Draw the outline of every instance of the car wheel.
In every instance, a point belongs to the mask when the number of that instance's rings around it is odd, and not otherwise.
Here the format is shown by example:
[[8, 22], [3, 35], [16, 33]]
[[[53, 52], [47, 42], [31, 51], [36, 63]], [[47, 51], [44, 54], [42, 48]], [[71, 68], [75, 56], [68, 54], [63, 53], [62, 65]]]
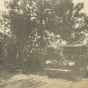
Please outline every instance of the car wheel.
[[57, 73], [56, 71], [47, 71], [48, 78], [49, 77], [56, 77]]
[[83, 68], [85, 69], [82, 71], [81, 72], [81, 76], [83, 77], [87, 76], [85, 77], [88, 77], [88, 71], [87, 66]]
[[81, 81], [82, 79], [81, 75], [80, 77], [80, 72], [78, 64], [76, 62], [76, 64], [72, 66], [71, 70], [71, 74], [69, 75], [71, 75], [71, 79], [74, 81]]

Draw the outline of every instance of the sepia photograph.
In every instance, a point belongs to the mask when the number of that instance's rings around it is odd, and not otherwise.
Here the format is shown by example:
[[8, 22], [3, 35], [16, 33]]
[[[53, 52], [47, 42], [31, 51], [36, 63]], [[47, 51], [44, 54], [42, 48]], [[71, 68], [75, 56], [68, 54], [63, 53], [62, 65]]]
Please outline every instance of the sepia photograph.
[[0, 0], [0, 88], [88, 88], [88, 0]]

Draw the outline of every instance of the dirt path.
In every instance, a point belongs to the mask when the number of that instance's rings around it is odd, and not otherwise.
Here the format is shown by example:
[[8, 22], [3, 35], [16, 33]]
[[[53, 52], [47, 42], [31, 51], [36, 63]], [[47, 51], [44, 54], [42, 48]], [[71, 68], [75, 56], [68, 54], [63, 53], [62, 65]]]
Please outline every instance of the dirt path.
[[28, 75], [18, 74], [14, 76], [13, 76], [10, 78], [6, 80], [2, 80], [0, 84], [0, 88], [88, 88], [88, 79], [86, 78], [84, 78], [81, 82], [77, 82], [67, 81], [66, 79], [56, 78], [49, 78], [46, 76], [32, 75]]

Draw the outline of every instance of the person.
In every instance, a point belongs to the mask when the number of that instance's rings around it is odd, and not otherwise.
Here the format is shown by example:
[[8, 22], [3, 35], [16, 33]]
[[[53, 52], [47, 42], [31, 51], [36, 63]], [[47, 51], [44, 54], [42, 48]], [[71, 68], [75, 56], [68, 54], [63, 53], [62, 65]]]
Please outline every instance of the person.
[[66, 59], [65, 58], [63, 54], [64, 49], [61, 48], [60, 52], [60, 56], [62, 59]]
[[25, 73], [23, 74], [27, 73], [28, 68], [27, 67], [27, 57], [28, 59], [27, 49], [25, 47], [22, 53], [22, 73]]

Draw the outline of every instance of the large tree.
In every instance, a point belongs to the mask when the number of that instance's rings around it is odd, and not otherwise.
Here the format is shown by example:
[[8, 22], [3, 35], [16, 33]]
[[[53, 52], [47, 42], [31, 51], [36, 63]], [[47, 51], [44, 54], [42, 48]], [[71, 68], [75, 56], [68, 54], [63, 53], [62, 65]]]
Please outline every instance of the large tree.
[[63, 41], [64, 40], [67, 41], [69, 43], [80, 43], [85, 39], [84, 34], [87, 30], [87, 22], [86, 18], [87, 18], [86, 14], [81, 12], [82, 8], [83, 10], [84, 5], [83, 3], [79, 3], [76, 5], [71, 1], [73, 0], [11, 0], [13, 1], [9, 2], [7, 6], [9, 14], [8, 17], [8, 21], [11, 28], [11, 32], [16, 36], [17, 41], [18, 41], [22, 44], [27, 43], [33, 46], [44, 46], [50, 41], [50, 37], [49, 34], [59, 35]]

